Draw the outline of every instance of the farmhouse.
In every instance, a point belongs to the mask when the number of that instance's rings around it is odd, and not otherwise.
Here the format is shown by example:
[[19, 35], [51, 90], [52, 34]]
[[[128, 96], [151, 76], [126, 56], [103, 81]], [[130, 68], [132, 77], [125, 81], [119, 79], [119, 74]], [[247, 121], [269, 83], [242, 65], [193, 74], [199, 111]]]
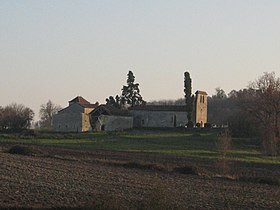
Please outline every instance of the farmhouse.
[[93, 110], [98, 106], [98, 103], [92, 104], [80, 96], [77, 96], [77, 97], [70, 101], [69, 102], [69, 106], [59, 111], [53, 118], [53, 127], [55, 131], [60, 132], [81, 132], [92, 131], [89, 118], [89, 113]]

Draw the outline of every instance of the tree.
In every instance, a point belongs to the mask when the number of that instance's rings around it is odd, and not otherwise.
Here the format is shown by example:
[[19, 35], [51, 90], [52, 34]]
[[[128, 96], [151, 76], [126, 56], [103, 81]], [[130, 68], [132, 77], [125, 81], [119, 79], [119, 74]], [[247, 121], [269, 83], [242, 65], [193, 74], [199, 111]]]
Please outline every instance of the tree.
[[54, 115], [60, 110], [61, 110], [61, 106], [57, 105], [55, 105], [50, 99], [46, 104], [42, 104], [39, 111], [40, 119], [40, 123], [39, 121], [40, 127], [41, 128], [50, 129], [52, 128], [52, 124], [53, 116]]
[[4, 130], [3, 123], [4, 110], [0, 105], [0, 131], [3, 130]]
[[122, 94], [120, 98], [120, 102], [121, 106], [124, 106], [126, 104], [131, 106], [132, 107], [141, 105], [145, 105], [146, 103], [140, 94], [139, 85], [138, 83], [134, 83], [135, 81], [135, 76], [134, 76], [132, 71], [129, 71], [127, 75], [127, 85], [124, 85], [122, 89]]
[[194, 95], [192, 95], [192, 80], [191, 80], [189, 72], [185, 72], [184, 75], [184, 91], [185, 95], [186, 109], [187, 113], [188, 121], [192, 121], [193, 117], [193, 107], [194, 99]]
[[14, 103], [12, 104], [7, 106], [3, 108], [0, 108], [0, 129], [4, 131], [12, 131], [14, 132], [23, 130], [29, 128], [33, 119], [34, 115], [34, 113], [30, 108], [23, 106], [25, 105], [19, 104]]
[[[232, 115], [236, 108], [236, 107], [233, 95], [230, 95], [233, 97], [227, 97], [227, 96], [224, 90], [219, 87], [215, 89], [216, 93], [210, 97], [208, 97], [208, 120], [213, 124], [220, 126], [227, 125], [228, 123], [228, 118]], [[235, 93], [231, 90], [231, 94]]]
[[180, 98], [175, 100], [171, 99], [168, 99], [156, 100], [148, 102], [146, 103], [149, 105], [173, 105], [177, 106], [182, 105], [187, 105], [185, 104], [185, 100], [184, 98]]
[[115, 98], [113, 96], [109, 96], [109, 98], [106, 98], [106, 104], [112, 106], [117, 107], [115, 108], [120, 108], [121, 106], [121, 102], [120, 104], [121, 100], [121, 99], [117, 94]]
[[[218, 87], [215, 89], [216, 93], [216, 94], [212, 96], [213, 98], [222, 99], [226, 99], [227, 97], [227, 96], [224, 90], [219, 87]], [[233, 93], [232, 91], [231, 93]]]
[[274, 72], [270, 73], [265, 72], [260, 78], [250, 84], [248, 89], [243, 90], [238, 93], [238, 98], [240, 107], [250, 115], [254, 119], [254, 123], [257, 124], [261, 131], [262, 136], [262, 140], [265, 153], [271, 155], [280, 155], [280, 127], [279, 123], [280, 117], [280, 78], [277, 78]]

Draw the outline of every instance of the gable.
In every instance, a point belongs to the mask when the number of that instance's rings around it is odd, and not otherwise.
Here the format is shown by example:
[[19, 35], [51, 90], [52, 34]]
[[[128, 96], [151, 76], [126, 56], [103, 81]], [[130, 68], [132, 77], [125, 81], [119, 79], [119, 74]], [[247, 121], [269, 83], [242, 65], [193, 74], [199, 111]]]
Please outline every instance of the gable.
[[82, 97], [81, 96], [77, 96], [77, 97], [73, 99], [70, 101], [69, 100], [69, 105], [71, 105], [75, 103], [84, 104], [86, 105], [89, 104], [91, 103], [89, 102]]

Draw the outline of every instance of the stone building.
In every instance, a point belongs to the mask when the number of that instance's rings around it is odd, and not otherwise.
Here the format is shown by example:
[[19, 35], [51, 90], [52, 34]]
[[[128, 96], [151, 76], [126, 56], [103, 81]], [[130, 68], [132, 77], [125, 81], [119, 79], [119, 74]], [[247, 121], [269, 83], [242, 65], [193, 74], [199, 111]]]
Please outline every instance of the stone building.
[[90, 119], [93, 130], [98, 131], [103, 131], [101, 130], [108, 131], [120, 131], [130, 129], [133, 127], [133, 117], [129, 115], [128, 111], [126, 110], [122, 110], [109, 105], [100, 105], [90, 113]]
[[128, 110], [132, 117], [133, 115], [133, 127], [141, 127], [162, 128], [184, 127], [187, 122], [188, 122], [187, 117], [186, 106], [178, 106], [152, 105], [146, 105], [144, 106], [132, 107]]
[[204, 124], [207, 123], [207, 93], [204, 91], [196, 91], [195, 95], [195, 117], [195, 121], [196, 125], [198, 123], [202, 126], [200, 127], [204, 127]]
[[95, 109], [98, 105], [98, 103], [94, 104], [92, 104], [80, 96], [79, 96], [68, 102], [69, 106], [59, 111], [53, 118], [53, 127], [55, 131], [60, 132], [81, 132], [92, 131], [89, 118], [89, 113]]

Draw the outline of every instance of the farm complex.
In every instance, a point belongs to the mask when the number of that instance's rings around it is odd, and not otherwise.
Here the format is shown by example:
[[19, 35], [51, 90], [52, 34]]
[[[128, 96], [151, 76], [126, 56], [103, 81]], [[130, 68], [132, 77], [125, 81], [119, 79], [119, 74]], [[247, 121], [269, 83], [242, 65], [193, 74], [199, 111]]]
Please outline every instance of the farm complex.
[[[161, 105], [146, 105], [131, 107], [124, 109], [117, 108], [109, 105], [104, 105], [92, 104], [80, 96], [79, 96], [68, 102], [69, 106], [59, 111], [58, 114], [54, 115], [53, 124], [54, 130], [60, 132], [82, 132], [96, 130], [98, 131], [103, 130], [107, 131], [124, 130], [135, 128], [169, 128], [184, 127], [188, 121], [186, 106], [179, 106], [171, 105], [167, 106]], [[196, 94], [194, 108], [195, 106], [194, 122], [199, 124], [203, 127], [206, 122], [207, 124], [207, 93], [203, 91], [197, 91]]]

